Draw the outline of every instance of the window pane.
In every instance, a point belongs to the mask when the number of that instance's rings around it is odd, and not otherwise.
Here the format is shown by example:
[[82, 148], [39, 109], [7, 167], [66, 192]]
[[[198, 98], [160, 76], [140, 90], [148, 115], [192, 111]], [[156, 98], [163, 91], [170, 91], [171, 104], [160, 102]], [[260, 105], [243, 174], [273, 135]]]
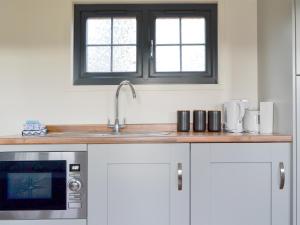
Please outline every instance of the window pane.
[[185, 44], [204, 44], [205, 42], [205, 19], [203, 18], [182, 18], [182, 43]]
[[136, 47], [134, 46], [114, 46], [113, 49], [113, 72], [136, 72]]
[[156, 71], [159, 72], [176, 72], [180, 71], [180, 47], [178, 46], [157, 46], [156, 49]]
[[179, 18], [159, 18], [161, 19], [156, 19], [156, 26], [155, 30], [156, 34], [156, 44], [179, 44], [180, 40], [179, 25]]
[[103, 44], [110, 44], [111, 42], [111, 19], [109, 18], [99, 18], [95, 19], [88, 19], [87, 22], [87, 43], [88, 45]]
[[136, 30], [137, 25], [136, 18], [114, 18], [113, 21], [113, 44], [136, 44], [137, 28]]
[[182, 46], [182, 71], [204, 71], [206, 70], [205, 50], [205, 46]]
[[87, 72], [92, 72], [90, 73], [97, 72], [111, 72], [111, 47], [100, 47], [96, 46], [98, 47], [87, 47], [87, 58], [86, 67]]

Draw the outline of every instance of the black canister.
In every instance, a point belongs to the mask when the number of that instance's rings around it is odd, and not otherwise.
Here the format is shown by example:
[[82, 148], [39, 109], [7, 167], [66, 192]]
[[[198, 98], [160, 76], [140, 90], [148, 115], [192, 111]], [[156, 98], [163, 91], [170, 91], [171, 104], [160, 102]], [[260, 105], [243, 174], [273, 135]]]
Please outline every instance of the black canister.
[[208, 131], [211, 132], [220, 132], [221, 130], [221, 111], [208, 111]]
[[205, 132], [206, 130], [206, 111], [200, 110], [194, 110], [193, 113], [193, 130], [196, 132]]
[[190, 130], [190, 111], [186, 110], [184, 111], [177, 111], [177, 131], [182, 132], [189, 132]]

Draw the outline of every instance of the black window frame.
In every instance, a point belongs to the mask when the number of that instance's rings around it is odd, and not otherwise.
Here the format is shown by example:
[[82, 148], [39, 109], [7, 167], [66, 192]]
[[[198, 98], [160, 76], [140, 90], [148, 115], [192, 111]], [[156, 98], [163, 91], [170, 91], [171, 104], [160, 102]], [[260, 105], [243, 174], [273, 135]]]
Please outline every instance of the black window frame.
[[[134, 84], [216, 84], [218, 81], [218, 16], [217, 4], [74, 4], [74, 38], [73, 81], [74, 85], [114, 85], [118, 84], [125, 79], [130, 81]], [[164, 17], [185, 17], [200, 16], [206, 19], [206, 72], [155, 72], [155, 47], [154, 50], [154, 57], [150, 57], [151, 47], [151, 40], [155, 41], [155, 19], [157, 16]], [[88, 18], [95, 17], [105, 17], [132, 16], [136, 16], [137, 20], [137, 69], [136, 73], [89, 73], [85, 72], [86, 44], [86, 22]]]

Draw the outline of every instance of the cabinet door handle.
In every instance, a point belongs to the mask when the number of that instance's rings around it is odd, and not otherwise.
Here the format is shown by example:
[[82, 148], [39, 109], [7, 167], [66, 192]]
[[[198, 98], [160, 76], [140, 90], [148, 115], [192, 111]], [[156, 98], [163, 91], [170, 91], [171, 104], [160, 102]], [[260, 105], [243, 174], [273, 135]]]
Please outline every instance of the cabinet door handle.
[[178, 163], [177, 168], [178, 187], [178, 191], [182, 191], [183, 187], [183, 176], [182, 163]]
[[285, 185], [285, 170], [284, 163], [282, 162], [279, 163], [280, 175], [280, 190], [283, 190]]

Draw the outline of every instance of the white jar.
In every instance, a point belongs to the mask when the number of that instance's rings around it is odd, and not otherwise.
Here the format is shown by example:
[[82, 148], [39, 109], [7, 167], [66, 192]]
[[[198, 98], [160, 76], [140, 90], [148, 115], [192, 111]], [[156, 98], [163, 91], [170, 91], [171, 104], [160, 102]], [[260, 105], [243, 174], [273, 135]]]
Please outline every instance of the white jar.
[[246, 110], [243, 123], [244, 131], [248, 133], [259, 133], [259, 115], [260, 115], [259, 111], [253, 110]]

